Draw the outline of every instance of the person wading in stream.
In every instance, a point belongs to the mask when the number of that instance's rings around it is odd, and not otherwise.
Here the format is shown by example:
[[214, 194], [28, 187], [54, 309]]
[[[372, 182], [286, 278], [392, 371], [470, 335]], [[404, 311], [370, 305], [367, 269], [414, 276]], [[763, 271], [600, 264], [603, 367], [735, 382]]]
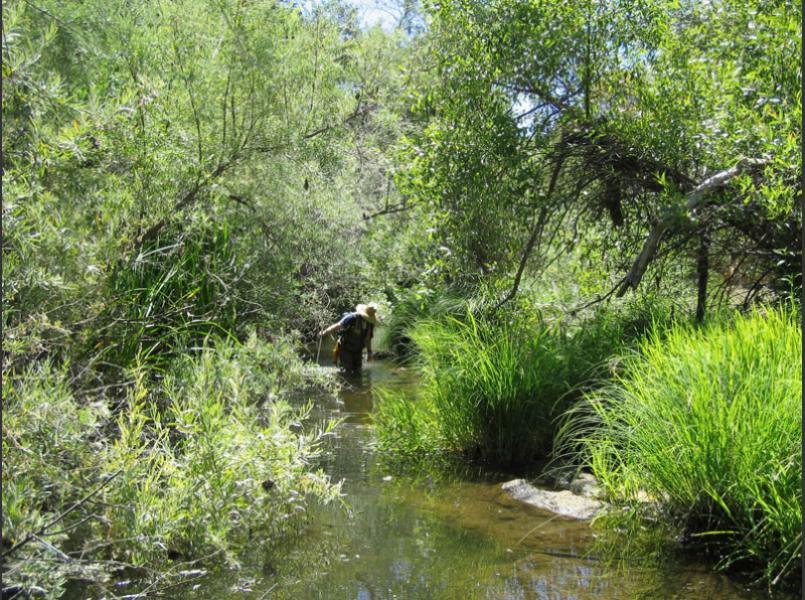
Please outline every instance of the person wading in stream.
[[377, 307], [373, 304], [358, 304], [353, 312], [345, 313], [340, 321], [320, 332], [320, 337], [335, 331], [339, 333], [334, 354], [335, 363], [340, 365], [347, 374], [355, 374], [360, 372], [362, 365], [362, 354], [365, 346], [367, 353], [367, 360], [371, 361], [373, 356], [371, 344], [375, 324], [379, 324], [380, 320], [377, 314]]

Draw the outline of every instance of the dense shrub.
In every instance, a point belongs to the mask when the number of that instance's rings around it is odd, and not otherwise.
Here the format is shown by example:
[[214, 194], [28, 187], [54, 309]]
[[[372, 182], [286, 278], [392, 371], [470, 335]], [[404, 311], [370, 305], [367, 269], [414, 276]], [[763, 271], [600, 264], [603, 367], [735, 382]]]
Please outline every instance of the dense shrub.
[[[77, 501], [98, 483], [98, 476], [104, 472], [97, 454], [102, 445], [98, 440], [101, 425], [109, 418], [109, 412], [103, 403], [81, 406], [70, 391], [65, 370], [45, 361], [31, 366], [15, 380], [5, 379], [3, 387], [2, 527], [4, 551], [8, 550], [10, 545], [24, 542], [31, 532], [39, 531], [63, 510]], [[32, 591], [39, 587], [57, 597], [66, 576], [83, 574], [75, 565], [66, 564], [54, 569], [59, 559], [41, 543], [31, 542], [4, 560], [9, 569], [3, 573], [4, 585], [19, 584]], [[74, 515], [39, 535], [54, 547], [61, 548], [67, 543], [66, 525], [74, 525], [81, 519]]]
[[694, 540], [707, 540], [725, 549], [721, 565], [728, 566], [744, 559], [762, 565], [764, 578], [773, 585], [798, 571], [802, 549], [801, 480], [802, 409], [801, 400], [802, 339], [798, 313], [782, 309], [736, 317], [733, 323], [717, 322], [701, 329], [679, 326], [661, 335], [655, 333], [640, 346], [640, 352], [626, 360], [623, 374], [609, 385], [587, 397], [575, 411], [561, 438], [561, 444], [586, 447], [587, 461], [613, 500], [634, 507], [641, 506], [640, 497], [655, 501], [628, 513], [638, 517], [659, 510], [663, 522]]
[[[338, 496], [338, 488], [310, 465], [324, 431], [305, 432], [301, 426], [308, 409], [293, 409], [284, 397], [325, 381], [296, 357], [293, 345], [281, 340], [269, 345], [252, 336], [245, 344], [223, 343], [205, 348], [174, 363], [159, 384], [136, 368], [125, 403], [113, 417], [103, 403], [84, 406], [69, 392], [66, 372], [45, 363], [4, 386], [3, 455], [3, 535], [10, 545], [31, 538], [9, 557], [3, 581], [30, 589], [37, 586], [56, 598], [66, 578], [85, 577], [95, 565], [94, 578], [110, 568], [103, 562], [112, 559], [136, 566], [166, 568], [167, 559], [189, 560], [214, 553], [233, 563], [242, 550], [275, 543], [304, 512], [308, 499], [331, 500]], [[95, 496], [48, 527], [44, 527], [51, 519], [96, 489]]]

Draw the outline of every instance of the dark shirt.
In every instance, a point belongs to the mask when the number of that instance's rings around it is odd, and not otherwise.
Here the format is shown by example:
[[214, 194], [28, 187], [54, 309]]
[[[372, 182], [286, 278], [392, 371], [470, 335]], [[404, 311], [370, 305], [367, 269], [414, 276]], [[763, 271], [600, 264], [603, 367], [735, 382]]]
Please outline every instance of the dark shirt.
[[[354, 327], [357, 325], [356, 320], [361, 318], [357, 312], [352, 312], [347, 314], [339, 321], [339, 325], [346, 330], [341, 332], [342, 341], [345, 345], [345, 350], [352, 351], [362, 349], [366, 342], [373, 337], [373, 325], [364, 320], [364, 328]], [[364, 335], [359, 335], [362, 329]]]
[[358, 313], [354, 312], [353, 313], [349, 313], [344, 316], [339, 323], [340, 326], [344, 328], [348, 327], [359, 317]]

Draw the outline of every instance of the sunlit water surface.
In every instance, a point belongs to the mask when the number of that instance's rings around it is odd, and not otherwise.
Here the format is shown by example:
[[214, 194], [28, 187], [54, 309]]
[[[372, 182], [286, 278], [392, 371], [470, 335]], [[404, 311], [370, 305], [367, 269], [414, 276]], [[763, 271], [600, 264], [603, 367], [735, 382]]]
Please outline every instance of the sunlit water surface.
[[337, 401], [321, 397], [314, 408], [313, 422], [335, 417], [344, 419], [329, 443], [320, 464], [334, 480], [341, 480], [349, 511], [336, 507], [313, 507], [302, 536], [272, 557], [254, 557], [238, 570], [210, 574], [201, 585], [184, 593], [184, 598], [338, 598], [359, 600], [401, 598], [469, 599], [474, 598], [527, 599], [563, 599], [702, 598], [713, 600], [766, 598], [760, 591], [748, 592], [728, 577], [711, 573], [706, 564], [666, 565], [657, 568], [616, 566], [590, 556], [592, 532], [586, 522], [560, 518], [512, 500], [500, 488], [501, 482], [514, 477], [469, 467], [452, 474], [423, 470], [413, 473], [388, 465], [374, 448], [370, 416], [373, 406], [373, 388], [393, 386], [414, 394], [417, 380], [413, 371], [382, 362], [369, 363], [360, 378], [347, 382]]

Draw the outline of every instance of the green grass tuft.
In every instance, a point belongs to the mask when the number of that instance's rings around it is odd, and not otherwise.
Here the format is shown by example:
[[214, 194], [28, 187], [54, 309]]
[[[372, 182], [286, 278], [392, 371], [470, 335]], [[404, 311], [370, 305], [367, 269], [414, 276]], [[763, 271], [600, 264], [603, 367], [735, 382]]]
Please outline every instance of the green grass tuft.
[[414, 400], [398, 394], [388, 394], [380, 400], [375, 418], [381, 444], [390, 450], [403, 453], [448, 449], [501, 465], [521, 464], [550, 454], [557, 417], [580, 395], [583, 388], [609, 372], [606, 360], [623, 342], [624, 320], [604, 314], [569, 327], [557, 322], [547, 325], [535, 312], [527, 317], [502, 310], [493, 317], [476, 317], [466, 304], [463, 319], [452, 316], [420, 321], [408, 330], [423, 378], [420, 397]]
[[434, 290], [425, 288], [417, 290], [403, 290], [397, 293], [393, 300], [393, 311], [386, 319], [384, 323], [385, 337], [390, 349], [398, 359], [404, 362], [412, 360], [417, 349], [411, 337], [411, 331], [418, 322], [424, 320], [435, 320], [444, 318], [448, 316], [461, 317], [466, 311], [467, 301], [461, 294], [440, 289]]
[[[733, 323], [716, 322], [700, 329], [678, 326], [661, 334], [654, 333], [640, 347], [640, 353], [627, 359], [622, 375], [575, 408], [558, 441], [563, 447], [586, 448], [586, 460], [613, 500], [634, 506], [641, 505], [639, 495], [653, 500], [663, 519], [690, 541], [701, 542], [722, 552], [721, 565], [726, 568], [739, 562], [761, 564], [762, 576], [771, 586], [797, 574], [802, 552], [801, 478], [802, 410], [801, 398], [802, 336], [796, 311], [776, 309], [735, 318]], [[637, 518], [646, 511], [631, 510]]]

